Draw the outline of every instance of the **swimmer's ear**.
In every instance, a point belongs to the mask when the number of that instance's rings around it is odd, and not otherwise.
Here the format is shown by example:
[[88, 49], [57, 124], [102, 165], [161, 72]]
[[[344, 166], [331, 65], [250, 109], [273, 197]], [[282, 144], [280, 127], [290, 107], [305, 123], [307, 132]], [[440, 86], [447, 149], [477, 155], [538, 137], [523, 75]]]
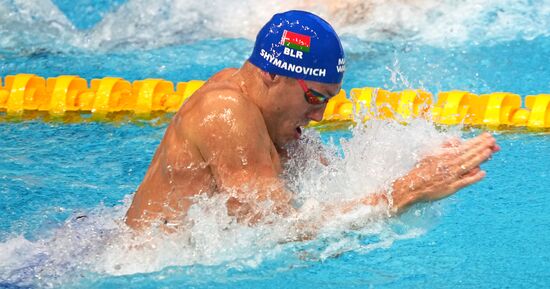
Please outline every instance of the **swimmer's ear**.
[[261, 74], [262, 79], [266, 85], [271, 86], [279, 82], [280, 82], [282, 77], [279, 75], [264, 71], [262, 71]]

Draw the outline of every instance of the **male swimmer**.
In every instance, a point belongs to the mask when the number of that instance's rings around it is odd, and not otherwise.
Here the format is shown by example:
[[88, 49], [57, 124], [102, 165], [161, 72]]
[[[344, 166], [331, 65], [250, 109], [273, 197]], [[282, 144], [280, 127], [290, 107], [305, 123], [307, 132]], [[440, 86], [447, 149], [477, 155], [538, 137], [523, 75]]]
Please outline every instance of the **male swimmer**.
[[[227, 208], [229, 213], [241, 221], [251, 223], [261, 220], [266, 213], [260, 204], [269, 201], [271, 213], [287, 217], [296, 214], [298, 210], [291, 205], [293, 193], [287, 190], [280, 176], [285, 158], [285, 145], [300, 138], [303, 127], [313, 120], [320, 121], [329, 99], [340, 91], [345, 68], [344, 52], [338, 36], [328, 23], [316, 15], [302, 11], [290, 11], [275, 15], [258, 33], [252, 54], [240, 69], [224, 69], [213, 76], [185, 102], [172, 120], [126, 215], [126, 224], [135, 229], [146, 228], [156, 224], [174, 231], [183, 223], [194, 196], [203, 195], [228, 194]], [[327, 205], [323, 209], [326, 215], [343, 213], [359, 206], [387, 205], [393, 213], [399, 213], [414, 203], [444, 198], [464, 187], [479, 181], [486, 175], [479, 166], [500, 148], [488, 132], [464, 142], [450, 141], [447, 148], [421, 160], [408, 174], [394, 181], [389, 191], [360, 198]]]

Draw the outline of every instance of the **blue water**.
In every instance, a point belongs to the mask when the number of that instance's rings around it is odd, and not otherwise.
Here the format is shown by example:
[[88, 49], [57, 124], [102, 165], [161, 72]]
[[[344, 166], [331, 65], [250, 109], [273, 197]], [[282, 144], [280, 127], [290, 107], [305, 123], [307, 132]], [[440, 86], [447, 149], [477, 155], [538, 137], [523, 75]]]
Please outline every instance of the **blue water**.
[[[192, 286], [208, 288], [255, 288], [269, 286], [275, 288], [364, 288], [372, 285], [384, 288], [423, 287], [446, 288], [542, 288], [548, 285], [550, 270], [550, 237], [548, 233], [550, 214], [546, 208], [550, 200], [549, 161], [550, 141], [549, 135], [519, 134], [497, 135], [502, 151], [483, 167], [489, 172], [485, 181], [463, 190], [453, 197], [440, 202], [442, 212], [426, 233], [418, 238], [397, 241], [390, 248], [374, 250], [366, 254], [351, 251], [337, 257], [319, 261], [303, 261], [286, 268], [284, 259], [266, 262], [259, 267], [225, 271], [223, 266], [210, 268], [202, 266], [168, 268], [159, 272], [118, 277], [106, 276], [91, 276], [75, 285], [90, 288], [117, 288], [131, 283], [137, 288], [154, 288], [164, 286]], [[53, 229], [61, 226], [69, 216], [81, 213], [99, 205], [114, 206], [137, 187], [162, 136], [164, 125], [158, 126], [125, 124], [119, 125], [95, 123], [75, 124], [54, 124], [37, 121], [2, 124], [0, 135], [0, 150], [3, 157], [0, 161], [0, 201], [2, 213], [0, 241], [22, 233], [29, 241], [45, 236]], [[331, 132], [324, 136], [349, 137], [346, 132]], [[204, 276], [210, 274], [213, 282], [205, 281]]]
[[[277, 258], [264, 261], [257, 267], [239, 267], [195, 265], [165, 268], [158, 272], [116, 276], [82, 272], [60, 287], [83, 288], [182, 288], [497, 288], [550, 288], [550, 181], [550, 137], [548, 133], [523, 132], [519, 133], [496, 133], [502, 151], [482, 167], [489, 173], [485, 180], [435, 204], [419, 206], [419, 210], [437, 206], [437, 216], [425, 216], [429, 221], [419, 224], [426, 232], [416, 237], [397, 241], [390, 246], [366, 252], [347, 251], [340, 255], [321, 260], [296, 259], [301, 246], [291, 247]], [[166, 119], [162, 117], [150, 121], [102, 123], [96, 122], [65, 123], [61, 121], [47, 122], [37, 119], [0, 122], [0, 243], [21, 235], [29, 241], [43, 240], [72, 217], [88, 213], [95, 208], [116, 206], [139, 185], [166, 127]], [[381, 42], [358, 39], [347, 35], [344, 42], [348, 57], [344, 88], [375, 86], [396, 90], [411, 87], [422, 87], [434, 93], [442, 90], [463, 89], [478, 93], [508, 91], [524, 95], [550, 92], [550, 37], [543, 35], [530, 39], [519, 38], [500, 41], [473, 41], [457, 46], [436, 46], [408, 39]], [[37, 43], [15, 49], [0, 47], [0, 76], [31, 72], [46, 77], [64, 74], [76, 74], [88, 79], [106, 76], [120, 76], [130, 80], [159, 77], [174, 81], [205, 79], [218, 70], [227, 66], [238, 67], [248, 56], [253, 44], [249, 39], [216, 37], [155, 48], [142, 49], [131, 47], [92, 51], [83, 48]], [[124, 5], [126, 1], [89, 1], [77, 6], [68, 1], [54, 1], [78, 29], [89, 30], [107, 14]], [[323, 132], [323, 140], [352, 137], [348, 131]], [[405, 224], [418, 222], [413, 209], [401, 217]], [[17, 282], [0, 280], [0, 287], [17, 288]], [[392, 80], [390, 70], [401, 72], [405, 79]], [[372, 236], [360, 240], [366, 244], [376, 241]]]

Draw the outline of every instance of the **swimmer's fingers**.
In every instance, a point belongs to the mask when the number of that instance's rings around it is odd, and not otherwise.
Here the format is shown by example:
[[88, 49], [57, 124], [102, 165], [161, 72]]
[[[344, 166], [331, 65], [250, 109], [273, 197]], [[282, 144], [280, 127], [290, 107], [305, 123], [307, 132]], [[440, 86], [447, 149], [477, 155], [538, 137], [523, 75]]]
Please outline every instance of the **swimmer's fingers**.
[[494, 151], [496, 143], [495, 139], [491, 135], [480, 137], [473, 141], [467, 143], [463, 149], [463, 153], [456, 160], [455, 165], [457, 165], [457, 173], [463, 174], [478, 166], [482, 163], [489, 159]]
[[458, 163], [453, 166], [454, 170], [453, 171], [455, 176], [460, 177], [467, 174], [480, 165], [486, 161], [491, 157], [492, 153], [491, 149], [485, 148], [484, 150], [471, 156], [469, 159], [465, 160], [461, 163]]
[[479, 166], [477, 167], [476, 167], [465, 173], [462, 177], [462, 178], [472, 176], [476, 174], [481, 170]]
[[478, 182], [484, 178], [486, 174], [486, 172], [482, 170], [476, 170], [475, 173], [470, 173], [465, 175], [461, 178], [458, 179], [453, 185], [456, 191], [457, 190], [461, 189], [467, 186]]
[[462, 154], [465, 154], [472, 151], [473, 149], [485, 147], [491, 147], [495, 145], [496, 145], [496, 141], [492, 135], [488, 133], [483, 133], [483, 134], [468, 140], [462, 145], [461, 145], [460, 149]]
[[441, 146], [443, 148], [449, 148], [458, 147], [462, 142], [459, 138], [455, 137], [453, 137], [443, 142]]
[[458, 162], [461, 162], [458, 158], [462, 156], [473, 149], [477, 147], [485, 141], [487, 136], [483, 134], [460, 143], [460, 140], [451, 140], [445, 143], [443, 147], [444, 151], [442, 155], [452, 158]]

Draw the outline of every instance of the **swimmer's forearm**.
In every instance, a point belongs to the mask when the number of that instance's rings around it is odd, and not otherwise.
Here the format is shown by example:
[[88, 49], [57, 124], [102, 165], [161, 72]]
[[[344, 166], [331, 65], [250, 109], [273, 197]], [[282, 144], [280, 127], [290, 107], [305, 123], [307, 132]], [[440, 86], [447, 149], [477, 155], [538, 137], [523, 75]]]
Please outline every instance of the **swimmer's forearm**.
[[400, 214], [406, 209], [413, 204], [420, 201], [420, 195], [416, 189], [411, 185], [412, 183], [409, 175], [408, 175], [393, 182], [391, 191], [391, 195], [392, 199], [390, 203], [388, 200], [388, 204], [391, 204], [390, 211], [391, 214]]
[[391, 196], [386, 192], [371, 195], [364, 198], [360, 201], [363, 205], [372, 206], [377, 206], [381, 204], [388, 206], [390, 214], [394, 215], [402, 213], [406, 209], [413, 204], [420, 201], [419, 195], [417, 191], [410, 185], [411, 183], [410, 176], [406, 176], [395, 181], [392, 185], [391, 191]]
[[330, 219], [337, 215], [349, 213], [361, 206], [375, 207], [380, 205], [389, 207], [390, 214], [399, 214], [411, 205], [419, 201], [416, 192], [408, 184], [411, 182], [405, 177], [394, 182], [391, 191], [391, 197], [385, 192], [373, 194], [359, 199], [351, 200], [338, 203], [334, 203], [325, 206], [321, 210], [323, 219]]
[[[419, 200], [409, 186], [410, 180], [407, 178], [402, 178], [394, 182], [390, 197], [386, 192], [374, 194], [362, 198], [335, 203], [325, 204], [318, 208], [319, 203], [315, 202], [305, 205], [298, 211], [293, 211], [287, 215], [296, 217], [295, 234], [291, 241], [302, 240], [309, 240], [314, 238], [323, 224], [339, 216], [347, 214], [363, 206], [372, 207], [388, 207], [391, 215], [399, 214], [411, 205]], [[321, 213], [317, 216], [321, 219], [314, 218], [316, 221], [307, 218], [303, 219], [303, 215], [308, 215], [307, 211], [316, 211]]]

